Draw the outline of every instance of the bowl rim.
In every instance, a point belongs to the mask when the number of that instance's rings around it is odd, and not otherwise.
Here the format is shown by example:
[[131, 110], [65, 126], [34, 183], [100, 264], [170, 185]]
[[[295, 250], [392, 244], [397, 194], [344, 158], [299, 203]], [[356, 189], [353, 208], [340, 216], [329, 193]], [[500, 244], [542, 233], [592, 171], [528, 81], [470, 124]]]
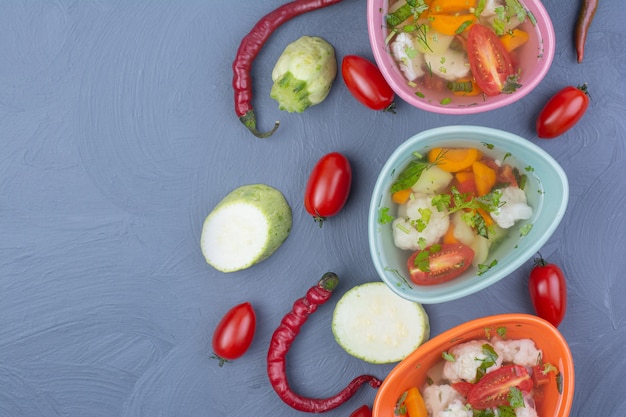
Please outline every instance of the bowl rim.
[[443, 332], [428, 340], [395, 366], [387, 375], [376, 393], [372, 408], [373, 416], [378, 416], [378, 407], [381, 401], [381, 397], [390, 390], [391, 380], [396, 374], [402, 374], [409, 368], [415, 368], [414, 364], [422, 356], [425, 351], [429, 352], [446, 344], [462, 340], [464, 335], [482, 329], [492, 328], [505, 325], [507, 326], [524, 325], [541, 328], [552, 335], [554, 340], [561, 346], [565, 357], [562, 358], [562, 365], [559, 369], [562, 376], [562, 400], [560, 404], [559, 413], [550, 417], [566, 417], [570, 415], [575, 389], [575, 370], [573, 357], [566, 339], [558, 329], [545, 320], [537, 316], [525, 313], [504, 313], [476, 318], [462, 323]]
[[377, 18], [380, 14], [380, 5], [389, 0], [367, 0], [367, 18], [368, 36], [375, 61], [385, 79], [396, 94], [404, 101], [417, 108], [435, 113], [453, 115], [463, 115], [480, 113], [501, 108], [516, 102], [520, 100], [534, 90], [550, 70], [556, 51], [556, 35], [553, 23], [547, 10], [541, 0], [521, 0], [526, 9], [532, 12], [536, 22], [542, 26], [540, 44], [542, 45], [543, 55], [536, 75], [525, 83], [524, 88], [517, 90], [516, 93], [497, 96], [502, 98], [495, 100], [490, 100], [474, 106], [449, 106], [439, 105], [426, 100], [418, 99], [404, 88], [405, 83], [398, 83], [394, 77], [389, 76], [389, 69], [385, 59], [386, 53], [384, 47], [378, 46], [385, 42], [385, 38], [381, 33], [381, 25]]
[[561, 222], [565, 214], [569, 199], [569, 183], [566, 173], [557, 161], [549, 154], [537, 145], [516, 134], [495, 128], [472, 125], [450, 125], [425, 130], [413, 135], [398, 146], [387, 159], [380, 171], [373, 189], [368, 214], [368, 239], [371, 258], [380, 279], [384, 282], [397, 294], [406, 299], [424, 304], [436, 304], [458, 299], [480, 291], [503, 279], [524, 264], [530, 258], [518, 256], [503, 265], [498, 265], [497, 273], [484, 275], [471, 286], [467, 287], [456, 287], [452, 284], [451, 290], [444, 293], [434, 294], [413, 291], [409, 293], [402, 290], [388, 281], [386, 267], [382, 264], [379, 247], [378, 228], [378, 215], [379, 199], [387, 186], [391, 174], [394, 170], [393, 166], [399, 159], [415, 150], [415, 143], [427, 139], [439, 137], [456, 135], [460, 138], [469, 131], [474, 135], [485, 137], [487, 142], [494, 136], [528, 149], [542, 158], [553, 168], [563, 189], [558, 208], [551, 223], [545, 228], [544, 232], [534, 239], [527, 252], [532, 253], [538, 251], [552, 235]]

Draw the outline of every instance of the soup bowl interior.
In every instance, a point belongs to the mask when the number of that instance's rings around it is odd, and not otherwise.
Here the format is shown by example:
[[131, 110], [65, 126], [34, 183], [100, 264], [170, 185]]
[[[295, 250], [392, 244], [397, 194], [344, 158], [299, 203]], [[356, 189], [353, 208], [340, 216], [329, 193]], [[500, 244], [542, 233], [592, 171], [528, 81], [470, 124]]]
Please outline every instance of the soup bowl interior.
[[[371, 256], [375, 267], [381, 279], [397, 294], [412, 301], [428, 304], [444, 302], [463, 297], [488, 287], [511, 273], [536, 254], [553, 233], [564, 215], [568, 203], [569, 189], [566, 174], [557, 162], [542, 149], [525, 139], [513, 134], [496, 129], [473, 126], [451, 126], [422, 131], [399, 146], [392, 154], [383, 167], [375, 184], [368, 213], [368, 233]], [[495, 263], [488, 270], [479, 272], [476, 267], [471, 267], [457, 278], [437, 285], [419, 286], [412, 283], [408, 275], [407, 261], [411, 252], [399, 249], [395, 246], [391, 223], [380, 222], [381, 210], [389, 209], [389, 214], [394, 215], [397, 205], [391, 201], [390, 187], [400, 173], [414, 157], [413, 152], [424, 154], [432, 147], [473, 147], [500, 161], [504, 160], [528, 176], [525, 189], [529, 206], [533, 208], [532, 218], [518, 222], [510, 229], [506, 237], [489, 253], [488, 264]]]
[[389, 44], [390, 33], [385, 22], [385, 17], [388, 13], [389, 0], [368, 0], [367, 10], [368, 18], [368, 31], [374, 58], [384, 77], [396, 94], [402, 99], [413, 106], [433, 112], [447, 114], [472, 114], [500, 108], [519, 100], [532, 91], [543, 79], [551, 66], [555, 53], [556, 41], [554, 28], [548, 13], [540, 0], [520, 0], [532, 18], [526, 18], [519, 28], [530, 34], [528, 41], [514, 55], [514, 64], [519, 73], [520, 87], [512, 93], [493, 96], [482, 96], [455, 95], [444, 89], [430, 89], [409, 83], [391, 54]]
[[373, 417], [395, 417], [394, 410], [398, 400], [405, 391], [414, 386], [420, 388], [425, 384], [428, 372], [433, 366], [442, 361], [442, 352], [447, 351], [455, 345], [472, 340], [488, 338], [496, 335], [499, 330], [506, 329], [506, 339], [518, 339], [527, 338], [532, 339], [543, 354], [543, 363], [548, 363], [558, 368], [558, 374], [551, 373], [549, 382], [541, 387], [535, 397], [538, 415], [544, 417], [568, 417], [573, 400], [575, 380], [573, 360], [568, 344], [560, 332], [546, 321], [535, 316], [523, 314], [503, 314], [476, 319], [457, 326], [437, 336], [423, 344], [398, 364], [386, 377], [376, 395], [373, 406]]

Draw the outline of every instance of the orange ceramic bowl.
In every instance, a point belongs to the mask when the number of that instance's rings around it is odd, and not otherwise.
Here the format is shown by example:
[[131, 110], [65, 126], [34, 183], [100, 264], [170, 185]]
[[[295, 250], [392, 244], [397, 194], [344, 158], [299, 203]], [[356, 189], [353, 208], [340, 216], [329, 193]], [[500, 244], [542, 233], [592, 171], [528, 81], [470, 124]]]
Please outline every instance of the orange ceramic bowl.
[[551, 373], [550, 382], [543, 386], [535, 398], [538, 415], [542, 417], [568, 417], [570, 412], [574, 393], [574, 369], [572, 356], [567, 343], [559, 331], [546, 321], [533, 315], [521, 314], [503, 314], [476, 319], [453, 328], [433, 338], [422, 345], [397, 365], [384, 380], [376, 395], [373, 406], [373, 417], [394, 417], [394, 409], [399, 398], [407, 389], [413, 386], [422, 387], [426, 379], [426, 372], [442, 359], [442, 352], [447, 351], [457, 344], [475, 339], [486, 338], [487, 331], [496, 336], [496, 329], [506, 327], [506, 339], [531, 338], [543, 353], [543, 361], [559, 368], [561, 383], [557, 384], [556, 374]]

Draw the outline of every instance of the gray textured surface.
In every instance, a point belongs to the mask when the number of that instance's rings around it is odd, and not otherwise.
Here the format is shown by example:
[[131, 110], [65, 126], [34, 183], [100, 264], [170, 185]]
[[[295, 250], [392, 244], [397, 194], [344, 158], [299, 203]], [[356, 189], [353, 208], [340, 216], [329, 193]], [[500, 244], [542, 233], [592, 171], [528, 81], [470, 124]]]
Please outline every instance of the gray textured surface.
[[[622, 416], [626, 414], [623, 347], [626, 343], [625, 217], [626, 109], [623, 90], [626, 36], [623, 28], [626, 12], [620, 0], [602, 0], [590, 34], [584, 64], [576, 64], [571, 38], [579, 1], [545, 1], [555, 23], [558, 48], [552, 68], [537, 90], [513, 106], [487, 114], [459, 117], [430, 114], [398, 102], [398, 115], [371, 112], [351, 98], [339, 76], [327, 101], [301, 115], [282, 114], [269, 97], [271, 67], [286, 44], [305, 34], [323, 36], [336, 47], [338, 58], [350, 53], [372, 57], [368, 42], [364, 1], [350, 0], [287, 23], [275, 33], [254, 64], [255, 100], [261, 130], [280, 118], [282, 127], [266, 141], [253, 138], [236, 119], [232, 104], [231, 63], [241, 39], [255, 21], [282, 1], [3, 1], [0, 16], [0, 120], [2, 143], [0, 166], [0, 417], [282, 416], [303, 415], [282, 404], [268, 384], [264, 362], [271, 332], [292, 304], [329, 269], [343, 279], [335, 299], [355, 284], [378, 279], [369, 257], [366, 225], [367, 207], [377, 172], [396, 145], [422, 129], [452, 124], [476, 124], [509, 130], [538, 144], [557, 159], [570, 177], [570, 204], [562, 224], [541, 251], [546, 258], [561, 265], [568, 278], [569, 311], [560, 329], [570, 343], [576, 366], [576, 393], [572, 415]], [[273, 257], [248, 270], [226, 275], [206, 265], [198, 245], [203, 218], [225, 194], [241, 184], [263, 182], [282, 190], [295, 214], [292, 235]], [[366, 372], [384, 377], [392, 365], [370, 365], [349, 356], [334, 342], [330, 329], [332, 301], [314, 315], [289, 354], [289, 376], [294, 388], [307, 396], [326, 396], [341, 389], [355, 375]], [[353, 190], [345, 210], [320, 230], [302, 209], [303, 187], [316, 159], [331, 151], [341, 151], [353, 162]], [[509, 312], [532, 312], [526, 289], [529, 264], [495, 286], [458, 301], [427, 307], [434, 335], [473, 317]], [[547, 98], [563, 86], [588, 82], [593, 102], [581, 123], [564, 136], [551, 141], [538, 140], [533, 131], [535, 116]], [[249, 299], [259, 315], [257, 333], [249, 353], [221, 369], [210, 357], [211, 334], [219, 319], [232, 306]], [[363, 403], [371, 403], [376, 392], [368, 387], [328, 416], [346, 416]]]

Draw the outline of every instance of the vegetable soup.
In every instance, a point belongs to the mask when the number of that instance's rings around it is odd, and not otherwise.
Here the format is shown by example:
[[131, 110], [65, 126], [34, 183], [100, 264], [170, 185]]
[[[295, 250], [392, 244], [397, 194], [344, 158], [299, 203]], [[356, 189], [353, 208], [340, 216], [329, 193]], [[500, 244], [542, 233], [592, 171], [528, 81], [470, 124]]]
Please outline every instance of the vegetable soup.
[[523, 78], [518, 64], [521, 60], [535, 26], [534, 16], [517, 0], [390, 0], [385, 18], [389, 34], [387, 38], [390, 53], [396, 62], [407, 83], [415, 88], [415, 94], [419, 96], [422, 91], [435, 89], [443, 93], [442, 105], [452, 101], [455, 96], [491, 96], [513, 92], [522, 86]]
[[[509, 162], [510, 154], [504, 154], [500, 159], [477, 148], [430, 148], [424, 155], [415, 152], [414, 157], [396, 177], [389, 190], [395, 211], [388, 209], [380, 220], [391, 224], [394, 245], [407, 253], [407, 269], [413, 283], [420, 285], [437, 285], [456, 278], [472, 267], [476, 268], [479, 276], [497, 263], [497, 259], [489, 257], [491, 252], [508, 234], [513, 227], [532, 217], [533, 209], [528, 202], [526, 192], [527, 176]], [[526, 224], [517, 228], [521, 235], [528, 233], [533, 226]], [[486, 151], [491, 145], [485, 144]]]

